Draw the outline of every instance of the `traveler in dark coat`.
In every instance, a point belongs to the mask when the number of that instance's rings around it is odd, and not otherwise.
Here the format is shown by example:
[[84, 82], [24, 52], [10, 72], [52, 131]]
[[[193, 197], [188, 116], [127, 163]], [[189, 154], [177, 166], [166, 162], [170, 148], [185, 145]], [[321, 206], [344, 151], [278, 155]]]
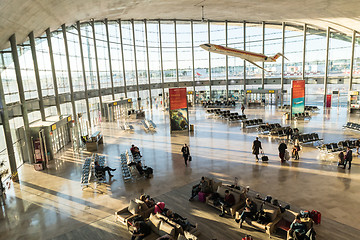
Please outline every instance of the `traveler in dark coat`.
[[257, 139], [259, 138], [257, 136], [256, 139], [253, 143], [252, 150], [252, 152], [255, 156], [257, 161], [259, 160], [258, 156], [260, 152], [260, 148], [261, 150], [262, 148], [261, 142]]
[[186, 167], [187, 166], [187, 162], [190, 154], [189, 150], [189, 146], [188, 148], [187, 144], [184, 144], [184, 145], [181, 150], [182, 154], [183, 152], [183, 156], [185, 163]]
[[349, 168], [347, 169], [351, 169], [352, 155], [352, 151], [350, 147], [347, 147], [347, 151], [345, 156], [344, 169], [346, 168], [347, 163], [349, 163]]
[[287, 145], [283, 142], [281, 143], [280, 144], [278, 148], [279, 152], [279, 156], [281, 160], [281, 162], [284, 162], [285, 161], [284, 156], [285, 158], [285, 152], [287, 148]]
[[290, 126], [286, 131], [287, 140], [291, 139], [293, 134], [293, 130]]

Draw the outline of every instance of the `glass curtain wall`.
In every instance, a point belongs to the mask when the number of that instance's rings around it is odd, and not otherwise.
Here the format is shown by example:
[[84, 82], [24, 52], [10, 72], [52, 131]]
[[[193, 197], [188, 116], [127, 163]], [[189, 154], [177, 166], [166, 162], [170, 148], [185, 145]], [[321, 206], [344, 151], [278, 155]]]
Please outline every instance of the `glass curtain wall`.
[[12, 50], [10, 49], [5, 49], [4, 53], [0, 53], [1, 58], [0, 59], [1, 80], [3, 85], [4, 90], [5, 100], [7, 104], [16, 102], [20, 101], [15, 71], [14, 64], [13, 62], [11, 53], [8, 52]]
[[[263, 33], [261, 24], [254, 24], [246, 23], [246, 51], [248, 51], [256, 53], [262, 53], [262, 35]], [[247, 85], [247, 89], [252, 89], [261, 87], [262, 69], [261, 69], [254, 65], [250, 63], [246, 63], [246, 73]]]
[[174, 22], [172, 21], [161, 21], [161, 28], [162, 50], [163, 60], [164, 78], [164, 82], [177, 82], [176, 69], [176, 64], [175, 33], [175, 29]]
[[355, 36], [354, 56], [353, 75], [352, 86], [352, 90], [357, 91], [359, 91], [360, 89], [360, 34], [356, 33]]
[[71, 68], [71, 72], [72, 82], [74, 92], [83, 91], [84, 91], [84, 82], [82, 68], [81, 57], [79, 45], [79, 41], [77, 29], [73, 26], [67, 28], [67, 37], [69, 52], [69, 56]]
[[193, 81], [192, 73], [192, 47], [191, 30], [191, 26], [190, 22], [177, 22], [177, 35], [178, 57], [179, 79], [179, 81]]
[[100, 79], [100, 86], [102, 89], [107, 88], [111, 88], [111, 83], [109, 65], [109, 57], [108, 52], [107, 37], [106, 33], [105, 24], [102, 22], [95, 22], [95, 31], [96, 45], [98, 62]]
[[[272, 25], [266, 24], [265, 27], [264, 51], [264, 54], [269, 57], [273, 57], [278, 53], [282, 53], [282, 25]], [[265, 84], [266, 88], [277, 89], [281, 88], [280, 84], [281, 73], [282, 57], [279, 57], [276, 62], [265, 62], [264, 67], [267, 71], [264, 72], [265, 78]]]

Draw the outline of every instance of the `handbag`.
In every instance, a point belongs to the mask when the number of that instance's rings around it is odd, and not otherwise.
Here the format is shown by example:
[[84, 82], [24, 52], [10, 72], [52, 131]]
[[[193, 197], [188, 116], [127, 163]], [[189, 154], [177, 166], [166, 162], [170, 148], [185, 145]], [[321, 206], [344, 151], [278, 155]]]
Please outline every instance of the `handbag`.
[[189, 156], [188, 159], [190, 161], [192, 161], [192, 156]]

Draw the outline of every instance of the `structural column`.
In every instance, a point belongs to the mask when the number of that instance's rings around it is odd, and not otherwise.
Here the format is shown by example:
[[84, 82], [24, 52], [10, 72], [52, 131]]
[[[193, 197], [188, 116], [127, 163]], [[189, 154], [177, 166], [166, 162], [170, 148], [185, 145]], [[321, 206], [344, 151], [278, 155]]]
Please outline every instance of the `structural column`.
[[[244, 80], [243, 86], [244, 90], [244, 104], [246, 104], [246, 62], [244, 59], [243, 63], [244, 67], [243, 72], [244, 78], [243, 76]], [[246, 50], [246, 23], [244, 20], [243, 25], [243, 48], [245, 52]]]
[[356, 35], [357, 33], [354, 29], [352, 36], [352, 47], [350, 68], [349, 86], [349, 91], [353, 90], [352, 89], [353, 73], [354, 57], [355, 44], [356, 40]]
[[108, 19], [105, 19], [105, 23], [107, 39], [108, 56], [109, 62], [110, 77], [111, 83], [112, 95], [112, 99], [115, 100], [114, 86], [113, 77], [112, 69], [111, 52], [110, 43], [109, 32], [108, 23]]
[[[265, 54], [265, 22], [262, 22], [262, 53]], [[263, 61], [262, 64], [262, 83], [261, 81], [262, 85], [262, 89], [264, 89], [264, 77], [265, 79], [264, 73], [265, 75], [264, 67], [265, 65]]]
[[37, 88], [39, 103], [41, 118], [42, 122], [46, 120], [45, 115], [43, 99], [39, 73], [37, 58], [36, 52], [35, 41], [33, 32], [32, 31], [29, 35], [30, 44], [33, 60], [34, 69], [35, 77]]
[[179, 80], [179, 76], [178, 61], [178, 51], [177, 36], [177, 29], [176, 20], [174, 20], [174, 34], [175, 46], [176, 62], [176, 73], [177, 87], [180, 87]]
[[163, 106], [165, 106], [165, 98], [164, 81], [164, 76], [163, 63], [162, 46], [161, 28], [161, 23], [159, 19], [158, 23], [159, 25], [159, 36], [160, 52], [160, 57], [161, 73], [162, 89]]
[[124, 54], [123, 43], [122, 32], [121, 21], [119, 18], [118, 22], [119, 28], [119, 35], [121, 43], [121, 48], [122, 60], [123, 74], [124, 88], [125, 98], [127, 98], [127, 93], [126, 78], [125, 65]]
[[5, 96], [3, 88], [2, 80], [1, 79], [1, 74], [0, 77], [0, 115], [2, 122], [3, 127], [5, 140], [8, 156], [10, 168], [11, 173], [13, 181], [18, 181], [18, 177], [16, 161], [11, 132], [11, 127], [10, 127], [8, 111], [7, 106], [5, 100]]
[[77, 119], [78, 119], [76, 111], [75, 101], [74, 96], [73, 85], [71, 71], [70, 59], [69, 54], [67, 38], [66, 31], [66, 27], [64, 23], [62, 26], [62, 30], [64, 42], [65, 50], [65, 54], [67, 62], [68, 77], [69, 83], [70, 93], [72, 109], [73, 119], [75, 119], [77, 124]]
[[[209, 58], [209, 88], [210, 92], [209, 99], [211, 102], [212, 98], [212, 89], [211, 85], [212, 85], [211, 81], [212, 77], [211, 72], [211, 53], [210, 50], [208, 54]], [[210, 37], [211, 33], [210, 35], [210, 21], [208, 21], [208, 42], [209, 44], [211, 40]]]
[[[284, 57], [283, 58], [282, 56], [281, 65], [281, 106], [283, 105], [284, 101], [284, 67], [285, 61]], [[282, 55], [284, 56], [285, 52], [285, 22], [282, 22]]]
[[195, 90], [195, 67], [194, 50], [194, 39], [193, 24], [193, 20], [191, 20], [191, 32], [192, 54], [192, 72], [193, 88], [193, 93], [194, 105], [195, 103], [195, 99], [196, 95]]
[[326, 53], [325, 68], [324, 85], [324, 90], [323, 105], [325, 108], [326, 104], [327, 86], [328, 72], [329, 48], [330, 31], [330, 27], [327, 28], [326, 39]]
[[136, 46], [135, 31], [134, 26], [134, 22], [133, 20], [131, 21], [132, 25], [133, 42], [134, 57], [135, 71], [136, 84], [137, 94], [137, 107], [139, 111], [140, 109], [140, 103], [139, 88], [138, 76], [137, 61]]
[[[229, 85], [228, 68], [228, 57], [226, 54], [226, 77], [225, 75], [226, 79], [226, 100], [230, 99], [229, 98]], [[227, 48], [228, 46], [228, 23], [229, 22], [225, 21], [225, 42]]]
[[151, 110], [152, 108], [152, 99], [151, 84], [150, 67], [149, 60], [149, 56], [148, 39], [147, 26], [147, 22], [148, 21], [144, 20], [145, 33], [146, 49], [147, 68], [147, 75], [149, 87], [149, 93], [150, 105]]
[[83, 77], [84, 85], [85, 98], [87, 113], [87, 118], [89, 125], [90, 129], [91, 127], [91, 121], [89, 104], [88, 95], [87, 83], [86, 78], [85, 63], [83, 51], [82, 39], [81, 30], [81, 26], [79, 21], [76, 22], [78, 33], [80, 52], [81, 60]]
[[302, 79], [306, 80], [305, 79], [305, 64], [306, 62], [305, 63], [306, 58], [305, 60], [306, 54], [306, 36], [307, 28], [307, 24], [304, 24], [303, 37], [303, 50], [302, 65]]
[[18, 55], [16, 43], [16, 39], [15, 34], [10, 37], [9, 41], [10, 41], [12, 55], [15, 69], [16, 77], [18, 88], [19, 95], [21, 106], [23, 120], [24, 124], [24, 128], [25, 142], [27, 150], [28, 158], [30, 163], [33, 163], [34, 155], [33, 157], [32, 145], [30, 135], [29, 126], [29, 122], [27, 108], [26, 100], [25, 100], [23, 84], [22, 79]]
[[61, 114], [60, 102], [59, 97], [57, 83], [56, 71], [55, 68], [54, 59], [52, 47], [52, 43], [50, 29], [48, 29], [50, 28], [46, 29], [46, 34], [49, 50], [50, 61], [51, 65], [52, 73], [53, 83], [55, 98], [56, 107], [57, 111], [57, 115], [60, 116]]
[[96, 41], [95, 24], [94, 20], [92, 20], [91, 23], [93, 35], [94, 50], [95, 58], [96, 70], [97, 74], [98, 86], [98, 90], [100, 106], [101, 116], [104, 116], [103, 109], [102, 101], [101, 84], [99, 68], [98, 59], [97, 50]]

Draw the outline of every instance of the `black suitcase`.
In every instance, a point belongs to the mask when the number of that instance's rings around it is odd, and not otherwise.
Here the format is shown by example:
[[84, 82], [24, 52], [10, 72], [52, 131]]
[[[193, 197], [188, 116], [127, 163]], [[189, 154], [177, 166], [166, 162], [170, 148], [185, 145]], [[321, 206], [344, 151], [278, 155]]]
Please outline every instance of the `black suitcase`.
[[262, 154], [261, 160], [264, 162], [267, 162], [269, 160], [268, 156], [264, 155], [263, 151]]

